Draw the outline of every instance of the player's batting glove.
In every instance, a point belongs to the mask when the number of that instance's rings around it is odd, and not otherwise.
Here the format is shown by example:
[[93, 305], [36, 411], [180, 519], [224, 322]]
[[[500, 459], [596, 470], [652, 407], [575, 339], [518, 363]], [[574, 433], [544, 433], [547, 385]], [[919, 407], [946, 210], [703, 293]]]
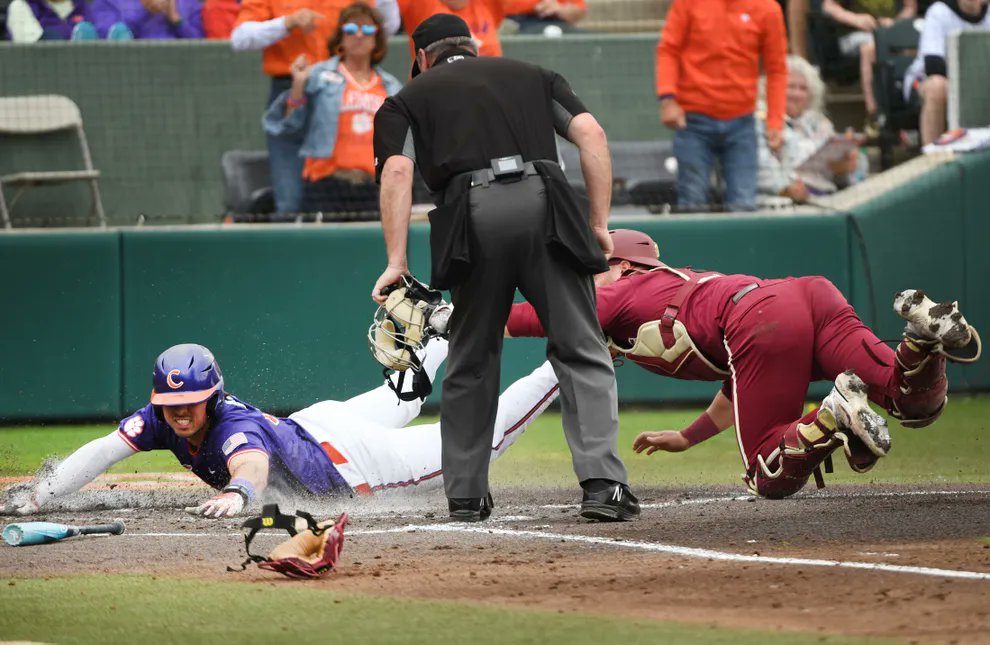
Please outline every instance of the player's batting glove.
[[230, 517], [237, 515], [242, 511], [245, 505], [245, 499], [243, 495], [238, 492], [224, 492], [217, 495], [198, 506], [194, 507], [186, 507], [185, 511], [192, 515], [217, 518]]

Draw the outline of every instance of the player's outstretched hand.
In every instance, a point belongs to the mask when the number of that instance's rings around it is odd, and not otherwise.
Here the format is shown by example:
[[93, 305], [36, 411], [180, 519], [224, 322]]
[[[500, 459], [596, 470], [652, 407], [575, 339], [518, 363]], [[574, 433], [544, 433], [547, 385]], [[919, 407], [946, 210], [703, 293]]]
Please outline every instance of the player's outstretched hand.
[[240, 513], [244, 507], [244, 499], [240, 493], [234, 492], [226, 492], [217, 495], [198, 506], [190, 507], [186, 507], [185, 511], [192, 515], [216, 518], [231, 517]]
[[689, 448], [690, 444], [680, 431], [659, 431], [657, 432], [648, 432], [640, 433], [634, 441], [633, 448], [636, 453], [642, 453], [645, 449], [647, 455], [651, 455], [655, 452], [659, 450], [670, 452], [681, 452]]

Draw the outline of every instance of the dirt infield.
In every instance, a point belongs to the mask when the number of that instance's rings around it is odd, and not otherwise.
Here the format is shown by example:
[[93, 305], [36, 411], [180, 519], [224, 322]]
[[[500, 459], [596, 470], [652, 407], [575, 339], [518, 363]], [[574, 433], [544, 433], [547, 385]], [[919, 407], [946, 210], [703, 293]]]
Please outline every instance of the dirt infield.
[[[185, 516], [180, 507], [202, 498], [202, 488], [186, 486], [153, 493], [131, 483], [103, 481], [94, 489], [76, 495], [66, 507], [36, 518], [82, 525], [122, 517], [129, 527], [124, 536], [79, 538], [41, 547], [0, 547], [0, 573], [7, 577], [35, 577], [81, 573], [145, 572], [285, 584], [309, 584], [389, 596], [445, 599], [760, 629], [899, 638], [935, 642], [990, 643], [990, 488], [983, 486], [941, 488], [853, 487], [834, 486], [784, 501], [754, 500], [736, 488], [638, 489], [645, 510], [640, 521], [620, 524], [589, 523], [577, 517], [575, 490], [496, 490], [496, 512], [488, 522], [475, 525], [448, 525], [441, 492], [362, 500], [333, 505], [283, 501], [283, 512], [299, 506], [323, 516], [347, 510], [352, 518], [339, 571], [325, 580], [297, 583], [253, 568], [235, 575], [224, 570], [244, 558], [238, 520], [209, 520]], [[256, 550], [265, 552], [282, 537], [274, 534], [259, 537]]]

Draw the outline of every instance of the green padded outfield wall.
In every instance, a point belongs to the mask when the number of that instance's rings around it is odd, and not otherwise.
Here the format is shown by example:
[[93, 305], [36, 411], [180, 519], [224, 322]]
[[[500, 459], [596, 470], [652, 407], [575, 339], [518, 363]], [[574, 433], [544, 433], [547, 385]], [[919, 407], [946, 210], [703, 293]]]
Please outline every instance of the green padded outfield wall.
[[[921, 288], [937, 300], [958, 299], [968, 320], [980, 329], [990, 329], [990, 289], [987, 285], [990, 268], [987, 246], [990, 241], [990, 183], [990, 151], [958, 157], [905, 185], [853, 210], [851, 230], [854, 304], [866, 322], [876, 329], [880, 338], [898, 338], [903, 322], [891, 310], [893, 295], [904, 288]], [[978, 364], [963, 366], [949, 365], [948, 375], [953, 387], [965, 389], [986, 389], [990, 384], [990, 360], [985, 356]]]
[[[273, 410], [293, 410], [326, 398], [343, 399], [379, 384], [381, 374], [367, 351], [366, 334], [375, 308], [369, 296], [374, 280], [385, 266], [381, 230], [372, 224], [351, 226], [248, 228], [229, 230], [123, 230], [123, 261], [125, 409], [147, 402], [152, 360], [165, 347], [182, 342], [198, 342], [213, 348], [225, 371], [229, 391]], [[818, 273], [827, 275], [842, 288], [849, 284], [845, 217], [815, 216], [804, 218], [756, 217], [636, 221], [635, 225], [662, 241], [664, 257], [678, 264], [689, 263], [725, 271], [734, 270], [765, 275]], [[714, 385], [659, 380], [632, 366], [622, 371], [624, 400], [694, 399], [714, 394]], [[544, 341], [507, 339], [503, 385], [533, 369], [544, 359]], [[428, 277], [428, 226], [414, 225], [410, 244], [413, 272]], [[793, 239], [820, 239], [828, 242], [818, 254], [788, 243]]]
[[54, 419], [116, 416], [120, 410], [121, 364], [121, 318], [119, 234], [107, 232], [75, 232], [71, 234], [0, 234], [0, 301], [3, 311], [0, 321], [0, 420], [19, 419]]
[[[232, 52], [228, 43], [215, 41], [138, 41], [126, 43], [40, 43], [30, 47], [0, 42], [0, 95], [64, 94], [79, 103], [96, 168], [102, 170], [101, 187], [105, 209], [112, 224], [132, 225], [142, 216], [150, 223], [217, 222], [222, 212], [223, 189], [220, 160], [224, 150], [265, 148], [260, 118], [270, 89], [260, 70], [260, 52]], [[547, 39], [542, 37], [509, 37], [503, 42], [506, 55], [546, 65], [562, 73], [601, 121], [613, 140], [643, 140], [669, 136], [659, 124], [654, 94], [653, 63], [657, 34], [611, 36], [606, 34]], [[70, 185], [27, 192], [17, 207], [19, 225], [79, 225], [88, 208], [89, 198], [84, 186]], [[47, 170], [77, 163], [78, 151], [66, 135], [51, 135], [41, 145], [11, 136], [0, 136], [0, 174], [28, 169]], [[384, 67], [401, 79], [408, 78], [410, 55], [406, 37], [392, 38]]]
[[[19, 279], [1, 283], [0, 299], [16, 303], [21, 316], [4, 322], [0, 420], [118, 416], [147, 402], [153, 359], [166, 347], [179, 342], [200, 342], [214, 349], [225, 371], [229, 390], [272, 411], [290, 411], [326, 398], [343, 399], [380, 384], [380, 372], [367, 351], [366, 334], [375, 308], [368, 294], [385, 261], [380, 229], [373, 224], [348, 225], [211, 228], [120, 229], [103, 233], [86, 232], [0, 235], [0, 266]], [[660, 241], [664, 258], [670, 263], [764, 275], [825, 274], [844, 289], [849, 285], [846, 220], [843, 216], [769, 217], [756, 216], [640, 219], [626, 224], [643, 229]], [[623, 401], [706, 399], [714, 393], [714, 385], [661, 380], [631, 365], [619, 369]], [[507, 339], [503, 385], [533, 369], [543, 360], [545, 344], [543, 340]], [[412, 271], [428, 276], [428, 226], [414, 225], [410, 242]], [[812, 251], [791, 241], [811, 239], [826, 242]]]

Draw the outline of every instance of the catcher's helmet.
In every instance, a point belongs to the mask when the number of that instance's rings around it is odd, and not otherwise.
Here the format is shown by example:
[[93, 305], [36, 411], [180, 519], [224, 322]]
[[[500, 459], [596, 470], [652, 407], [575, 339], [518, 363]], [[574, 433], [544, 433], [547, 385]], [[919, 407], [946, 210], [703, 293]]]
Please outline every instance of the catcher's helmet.
[[614, 249], [611, 259], [625, 260], [631, 263], [651, 267], [660, 267], [665, 265], [659, 260], [659, 248], [655, 241], [648, 235], [639, 231], [628, 229], [617, 229], [609, 231], [612, 238]]
[[194, 344], [180, 344], [167, 349], [157, 358], [153, 373], [153, 388], [150, 401], [154, 406], [175, 406], [196, 404], [209, 400], [208, 410], [211, 415], [222, 402], [224, 396], [222, 372], [211, 351], [202, 345]]

